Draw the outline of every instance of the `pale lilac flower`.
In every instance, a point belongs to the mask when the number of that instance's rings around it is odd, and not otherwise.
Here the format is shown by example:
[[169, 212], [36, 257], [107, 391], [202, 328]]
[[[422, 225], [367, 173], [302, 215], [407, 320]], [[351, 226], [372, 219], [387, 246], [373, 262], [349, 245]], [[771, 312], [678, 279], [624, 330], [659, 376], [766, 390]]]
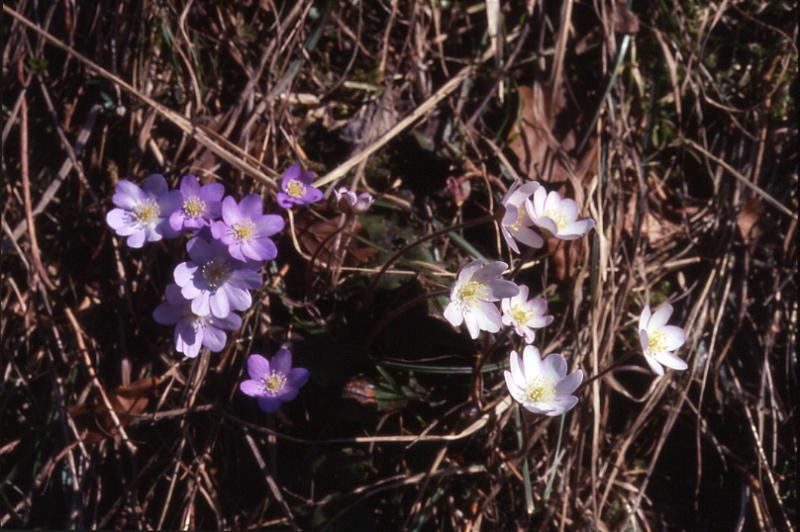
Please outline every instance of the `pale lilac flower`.
[[179, 190], [181, 197], [180, 207], [173, 212], [169, 219], [170, 225], [174, 231], [197, 230], [205, 226], [209, 226], [214, 219], [219, 218], [221, 210], [221, 201], [224, 194], [224, 186], [219, 183], [212, 183], [201, 186], [196, 176], [192, 175], [186, 175], [182, 177]]
[[485, 263], [479, 260], [475, 260], [462, 267], [451, 290], [450, 302], [445, 309], [444, 316], [453, 326], [459, 327], [464, 321], [473, 340], [477, 338], [481, 330], [492, 332], [499, 331], [502, 323], [500, 313], [494, 303], [500, 299], [516, 295], [519, 290], [515, 283], [501, 279], [501, 275], [507, 268], [506, 264], [500, 261]]
[[252, 300], [249, 290], [262, 286], [262, 275], [257, 271], [261, 264], [253, 261], [243, 262], [231, 259], [223, 243], [215, 240], [208, 241], [201, 237], [195, 237], [188, 242], [187, 249], [190, 260], [179, 264], [174, 271], [174, 281], [180, 288], [184, 298], [191, 301], [191, 311], [200, 316], [212, 315], [217, 318], [227, 318], [232, 310], [244, 311], [251, 306]]
[[590, 219], [584, 219], [578, 220], [579, 208], [574, 200], [567, 198], [562, 199], [558, 192], [552, 191], [548, 194], [544, 187], [540, 187], [534, 192], [532, 200], [525, 201], [525, 206], [528, 216], [537, 226], [546, 230], [555, 237], [562, 240], [573, 240], [579, 238], [594, 226], [594, 221]]
[[550, 354], [543, 361], [538, 349], [529, 345], [524, 347], [522, 360], [516, 351], [510, 352], [510, 371], [503, 371], [509, 394], [527, 410], [533, 413], [554, 416], [560, 415], [574, 407], [578, 400], [573, 394], [583, 380], [583, 372], [579, 369], [567, 375], [567, 363], [561, 354]]
[[663, 304], [651, 313], [650, 305], [645, 305], [639, 320], [639, 333], [641, 346], [646, 360], [651, 369], [659, 376], [665, 375], [662, 365], [677, 370], [685, 370], [688, 366], [686, 362], [672, 353], [685, 343], [685, 334], [683, 328], [676, 326], [666, 325], [673, 312], [673, 307], [668, 304]]
[[176, 238], [179, 234], [171, 228], [169, 222], [169, 216], [180, 204], [180, 193], [176, 191], [169, 191], [165, 178], [159, 174], [152, 174], [146, 178], [142, 188], [130, 181], [123, 179], [117, 183], [112, 201], [116, 207], [107, 213], [106, 220], [109, 226], [115, 231], [117, 235], [127, 237], [127, 245], [132, 248], [140, 248], [146, 242], [154, 242], [166, 238]]
[[289, 209], [296, 205], [307, 205], [316, 202], [323, 198], [323, 193], [318, 189], [312, 186], [314, 179], [314, 174], [310, 171], [303, 171], [299, 163], [293, 163], [282, 176], [281, 185], [281, 191], [278, 192], [276, 198], [279, 205], [284, 208]]
[[535, 336], [534, 328], [542, 328], [550, 324], [555, 318], [551, 315], [547, 315], [547, 301], [543, 298], [534, 298], [528, 301], [529, 288], [525, 285], [519, 285], [519, 293], [511, 298], [504, 298], [501, 302], [501, 307], [503, 311], [502, 323], [507, 326], [513, 326], [516, 334], [524, 338], [527, 344], [533, 343]]
[[544, 239], [530, 228], [533, 224], [526, 211], [525, 204], [540, 186], [535, 180], [524, 184], [518, 181], [509, 188], [502, 201], [505, 211], [500, 225], [502, 234], [508, 246], [516, 253], [520, 253], [517, 241], [534, 248], [541, 248], [544, 243]]
[[199, 354], [201, 346], [207, 347], [213, 352], [218, 352], [223, 349], [227, 340], [225, 330], [235, 330], [241, 327], [242, 321], [237, 314], [231, 313], [225, 318], [218, 318], [211, 316], [200, 316], [191, 311], [191, 302], [183, 298], [179, 287], [172, 283], [166, 286], [166, 301], [159, 305], [153, 312], [153, 317], [156, 322], [163, 325], [175, 325], [174, 340], [177, 351], [183, 353], [186, 357], [193, 358]]
[[292, 356], [289, 350], [281, 347], [270, 361], [259, 354], [252, 354], [248, 357], [247, 366], [250, 379], [243, 381], [240, 385], [240, 390], [247, 395], [257, 398], [259, 406], [264, 412], [272, 413], [278, 410], [281, 403], [293, 400], [298, 394], [301, 387], [305, 385], [309, 377], [309, 371], [304, 368], [292, 368]]
[[363, 192], [357, 195], [355, 192], [350, 190], [345, 187], [341, 187], [333, 191], [335, 195], [339, 209], [347, 213], [361, 213], [365, 212], [370, 208], [374, 201], [374, 197], [368, 192]]
[[283, 219], [277, 215], [262, 215], [263, 205], [261, 196], [257, 194], [247, 194], [238, 205], [234, 197], [228, 196], [222, 202], [222, 220], [214, 222], [211, 226], [212, 236], [226, 245], [231, 256], [241, 261], [254, 260], [260, 261], [274, 259], [277, 255], [277, 247], [269, 237], [281, 231], [285, 225]]

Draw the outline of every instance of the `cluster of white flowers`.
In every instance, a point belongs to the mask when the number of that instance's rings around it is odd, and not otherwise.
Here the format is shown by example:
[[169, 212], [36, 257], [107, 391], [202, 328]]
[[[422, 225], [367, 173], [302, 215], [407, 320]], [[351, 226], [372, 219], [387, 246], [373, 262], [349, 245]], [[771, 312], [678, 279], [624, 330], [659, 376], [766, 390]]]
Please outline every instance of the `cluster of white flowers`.
[[[504, 372], [507, 387], [512, 397], [531, 413], [552, 416], [563, 414], [577, 404], [578, 400], [573, 394], [584, 379], [580, 368], [568, 374], [568, 365], [562, 354], [552, 353], [543, 359], [538, 349], [532, 345], [536, 337], [535, 331], [548, 325], [555, 319], [547, 313], [547, 301], [541, 297], [529, 299], [529, 288], [501, 278], [508, 268], [505, 262], [476, 260], [462, 266], [450, 291], [450, 300], [444, 311], [444, 316], [455, 328], [465, 324], [471, 338], [477, 339], [481, 330], [496, 334], [504, 326], [510, 327], [525, 343], [522, 356], [512, 350], [509, 357], [510, 371]], [[555, 191], [548, 192], [537, 182], [513, 183], [502, 201], [505, 212], [500, 223], [501, 232], [510, 250], [520, 254], [519, 243], [535, 248], [542, 248], [545, 240], [534, 228], [550, 237], [562, 240], [576, 240], [595, 226], [592, 219], [578, 219], [580, 208], [574, 200], [562, 197]], [[687, 369], [687, 364], [673, 353], [686, 341], [681, 327], [665, 325], [672, 313], [672, 307], [666, 303], [652, 313], [646, 305], [639, 320], [639, 334], [645, 359], [653, 371], [660, 376], [664, 374], [663, 366], [678, 370]], [[502, 313], [495, 305], [499, 300]]]

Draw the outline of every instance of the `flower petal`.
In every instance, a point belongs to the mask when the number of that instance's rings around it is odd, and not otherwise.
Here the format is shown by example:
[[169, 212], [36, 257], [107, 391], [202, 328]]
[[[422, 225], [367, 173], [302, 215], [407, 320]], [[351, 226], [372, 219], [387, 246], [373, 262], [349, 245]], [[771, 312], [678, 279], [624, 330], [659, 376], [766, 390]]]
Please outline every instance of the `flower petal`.
[[254, 193], [250, 193], [243, 198], [239, 204], [239, 209], [242, 216], [254, 220], [262, 215], [263, 209], [263, 198], [258, 194]]
[[485, 330], [489, 332], [498, 332], [502, 326], [502, 322], [500, 312], [494, 304], [487, 302], [481, 301], [476, 304], [476, 309], [470, 313], [475, 315], [477, 319], [478, 325], [481, 330]]
[[488, 283], [492, 295], [495, 300], [517, 296], [519, 292], [519, 288], [514, 282], [503, 280], [497, 279], [499, 280], [493, 280]]
[[276, 412], [279, 408], [281, 403], [280, 399], [272, 397], [259, 397], [258, 402], [259, 408], [263, 411], [267, 413], [272, 413]]
[[242, 392], [247, 395], [253, 397], [259, 397], [264, 395], [264, 392], [262, 384], [259, 380], [246, 380], [240, 383], [239, 387]]
[[174, 325], [179, 319], [181, 315], [180, 309], [177, 308], [169, 303], [165, 302], [157, 306], [153, 312], [153, 319], [158, 323], [164, 325]]
[[673, 312], [673, 307], [669, 304], [665, 303], [657, 308], [650, 319], [648, 325], [647, 330], [651, 332], [660, 329], [667, 323]]
[[273, 371], [287, 376], [292, 366], [292, 357], [291, 353], [288, 349], [282, 348], [275, 353], [270, 363]]
[[515, 239], [532, 248], [541, 248], [544, 244], [544, 239], [537, 233], [531, 229], [523, 226], [511, 233]]
[[664, 352], [660, 353], [657, 353], [653, 355], [657, 362], [672, 369], [679, 370], [685, 370], [688, 368], [688, 364], [683, 360], [678, 357], [672, 353]]
[[515, 351], [511, 351], [509, 358], [510, 371], [514, 383], [521, 389], [525, 387], [527, 381], [525, 375], [521, 362], [519, 354]]
[[638, 329], [647, 331], [649, 321], [651, 317], [651, 310], [649, 305], [645, 305], [640, 315]]
[[464, 315], [464, 321], [466, 325], [471, 338], [473, 339], [477, 339], [480, 333], [480, 329], [477, 318], [475, 317], [473, 313], [469, 312]]
[[[224, 289], [220, 288], [215, 291], [211, 296], [209, 300], [211, 313], [214, 316], [218, 318], [225, 318], [231, 313], [231, 307], [227, 293]], [[242, 308], [237, 310], [243, 310]]]
[[285, 222], [281, 216], [269, 214], [261, 216], [254, 220], [260, 236], [271, 236], [283, 230], [285, 226]]
[[238, 311], [243, 311], [248, 309], [252, 304], [252, 297], [247, 289], [246, 290], [226, 284], [220, 291], [224, 291], [225, 294], [230, 306], [231, 307]]
[[250, 378], [256, 380], [261, 380], [270, 374], [270, 362], [260, 354], [254, 353], [247, 358], [247, 368]]
[[566, 361], [562, 355], [557, 353], [552, 353], [545, 358], [543, 362], [543, 366], [546, 373], [550, 375], [554, 382], [557, 382], [565, 377], [568, 368]]
[[304, 386], [308, 381], [310, 376], [309, 371], [305, 368], [298, 368], [300, 367], [291, 369], [288, 375], [287, 380], [287, 385], [292, 387], [298, 389]]
[[147, 199], [147, 195], [143, 192], [139, 186], [132, 182], [126, 179], [123, 179], [118, 182], [115, 188], [115, 192], [112, 197], [112, 201], [115, 206], [128, 210], [132, 210], [139, 204], [143, 202]]
[[[499, 261], [493, 261], [486, 264], [478, 271], [475, 274], [472, 278], [476, 281], [485, 284], [492, 280], [497, 279], [508, 267], [506, 263]], [[515, 292], [511, 295], [517, 294]]]
[[460, 307], [456, 303], [452, 302], [446, 306], [444, 312], [444, 316], [453, 326], [458, 327], [462, 324], [463, 320], [463, 316], [461, 312]]
[[686, 341], [684, 330], [680, 327], [676, 326], [664, 326], [661, 330], [664, 342], [664, 347], [666, 351], [674, 351], [681, 347]]
[[222, 201], [221, 208], [222, 217], [226, 225], [230, 226], [241, 221], [243, 217], [239, 206], [233, 196], [227, 196]]
[[132, 233], [128, 237], [126, 241], [128, 247], [132, 248], [137, 249], [142, 247], [145, 241], [146, 233], [144, 229], [140, 229]]
[[579, 369], [566, 376], [557, 383], [556, 388], [556, 396], [561, 397], [571, 395], [579, 386], [583, 379], [583, 371]]
[[509, 371], [504, 371], [504, 376], [507, 387], [510, 394], [515, 400], [519, 402], [523, 402], [525, 398], [523, 390], [518, 386], [514, 379], [512, 375]]
[[651, 369], [656, 375], [660, 376], [664, 376], [664, 369], [655, 358], [646, 353], [645, 354], [645, 359], [647, 363]]
[[151, 174], [145, 179], [142, 187], [144, 191], [157, 197], [168, 192], [168, 185], [166, 180], [162, 174]]
[[207, 325], [204, 330], [202, 344], [213, 352], [218, 352], [224, 349], [227, 339], [225, 332], [218, 328], [210, 325]]
[[523, 349], [523, 369], [526, 383], [527, 382], [531, 381], [538, 377], [542, 374], [542, 364], [540, 352], [536, 347], [528, 345]]
[[191, 267], [189, 262], [181, 262], [175, 268], [173, 274], [174, 281], [180, 288], [189, 285], [192, 281], [195, 274], [199, 266], [193, 265]]

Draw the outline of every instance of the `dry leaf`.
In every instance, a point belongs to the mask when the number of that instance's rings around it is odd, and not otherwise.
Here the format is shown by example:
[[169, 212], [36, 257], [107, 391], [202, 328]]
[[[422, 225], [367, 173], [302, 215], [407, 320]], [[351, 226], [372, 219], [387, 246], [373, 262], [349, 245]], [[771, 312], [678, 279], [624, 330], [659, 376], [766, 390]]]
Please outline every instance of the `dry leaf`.
[[736, 218], [736, 222], [743, 240], [748, 244], [757, 240], [760, 235], [760, 230], [757, 225], [757, 223], [763, 211], [763, 204], [759, 198], [754, 196], [747, 199], [743, 204]]

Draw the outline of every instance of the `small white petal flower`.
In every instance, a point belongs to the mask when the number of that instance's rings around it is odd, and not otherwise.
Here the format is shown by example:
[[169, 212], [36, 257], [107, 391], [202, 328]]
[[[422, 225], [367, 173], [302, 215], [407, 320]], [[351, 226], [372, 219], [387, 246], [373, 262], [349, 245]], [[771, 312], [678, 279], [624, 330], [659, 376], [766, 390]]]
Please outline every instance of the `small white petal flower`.
[[674, 351], [681, 347], [685, 342], [685, 334], [683, 328], [676, 326], [666, 325], [673, 312], [672, 305], [664, 304], [651, 313], [649, 305], [645, 306], [640, 316], [639, 323], [639, 333], [642, 350], [646, 360], [651, 369], [659, 376], [664, 375], [663, 365], [676, 370], [685, 370], [688, 366], [686, 362], [675, 355]]
[[334, 190], [338, 207], [343, 211], [347, 213], [362, 213], [367, 211], [372, 205], [374, 201], [374, 197], [368, 192], [363, 192], [358, 194], [344, 187]]
[[509, 392], [525, 409], [533, 413], [554, 416], [560, 415], [574, 407], [578, 400], [573, 394], [583, 380], [583, 372], [579, 369], [567, 375], [567, 363], [561, 354], [550, 354], [543, 361], [538, 349], [529, 345], [524, 348], [522, 360], [516, 351], [510, 353], [510, 371], [505, 371], [504, 375]]
[[579, 238], [594, 226], [594, 221], [590, 219], [584, 219], [578, 220], [579, 208], [574, 200], [567, 198], [562, 198], [556, 190], [549, 193], [543, 187], [539, 187], [535, 192], [532, 199], [525, 202], [525, 206], [528, 215], [535, 225], [546, 230], [555, 237], [562, 240], [573, 240]]
[[511, 298], [506, 298], [501, 301], [501, 307], [503, 312], [502, 323], [507, 326], [513, 326], [516, 334], [524, 338], [527, 344], [533, 343], [535, 336], [534, 328], [542, 328], [550, 324], [555, 318], [551, 315], [546, 315], [547, 309], [547, 301], [542, 298], [535, 298], [527, 300], [529, 289], [524, 285], [519, 285], [519, 293]]
[[533, 222], [528, 215], [524, 206], [526, 202], [540, 186], [535, 180], [524, 184], [516, 182], [509, 188], [502, 201], [505, 211], [500, 225], [502, 234], [508, 246], [516, 253], [520, 253], [517, 241], [534, 248], [541, 248], [544, 243], [543, 238], [531, 229]]
[[498, 300], [516, 295], [519, 289], [514, 283], [501, 279], [501, 275], [507, 268], [506, 264], [498, 261], [486, 263], [477, 259], [462, 267], [451, 290], [450, 302], [445, 309], [444, 316], [453, 326], [458, 327], [465, 322], [471, 338], [476, 339], [481, 331], [495, 332], [499, 331], [502, 323], [500, 313], [494, 303]]

